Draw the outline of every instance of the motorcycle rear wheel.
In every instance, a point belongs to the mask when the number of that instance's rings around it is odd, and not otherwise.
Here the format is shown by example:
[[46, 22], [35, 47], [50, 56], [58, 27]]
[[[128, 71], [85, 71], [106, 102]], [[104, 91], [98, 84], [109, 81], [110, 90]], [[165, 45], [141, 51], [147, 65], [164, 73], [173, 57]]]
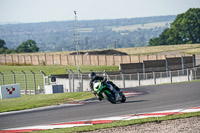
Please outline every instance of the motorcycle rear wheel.
[[126, 100], [126, 98], [124, 94], [122, 94], [121, 98], [122, 96], [121, 101], [121, 103], [124, 103]]

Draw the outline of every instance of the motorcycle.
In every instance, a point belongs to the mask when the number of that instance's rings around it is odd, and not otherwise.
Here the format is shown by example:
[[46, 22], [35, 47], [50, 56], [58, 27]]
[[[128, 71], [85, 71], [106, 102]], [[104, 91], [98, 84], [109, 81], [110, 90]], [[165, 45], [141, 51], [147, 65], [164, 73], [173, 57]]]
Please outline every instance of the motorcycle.
[[107, 85], [103, 83], [100, 81], [95, 81], [93, 84], [93, 88], [97, 95], [101, 98], [109, 101], [110, 103], [115, 104], [119, 101], [119, 102], [123, 103], [127, 100], [126, 99], [125, 95], [121, 92], [115, 91], [110, 91], [116, 88], [113, 87], [113, 86], [107, 83]]

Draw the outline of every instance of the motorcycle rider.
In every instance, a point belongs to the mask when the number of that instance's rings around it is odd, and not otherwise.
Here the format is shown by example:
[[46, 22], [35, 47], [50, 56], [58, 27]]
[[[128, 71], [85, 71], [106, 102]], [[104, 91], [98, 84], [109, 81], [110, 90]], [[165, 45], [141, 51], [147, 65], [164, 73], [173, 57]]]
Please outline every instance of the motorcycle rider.
[[[101, 77], [102, 76], [97, 76], [96, 73], [92, 72], [90, 73], [88, 74], [90, 75], [88, 75], [90, 79], [90, 88], [93, 94], [96, 96], [96, 93], [93, 88], [93, 82], [97, 80], [98, 80], [105, 84], [109, 86], [108, 84], [112, 85], [114, 89], [110, 90], [113, 91], [115, 94], [115, 91], [119, 91], [117, 92], [121, 93], [123, 92], [119, 89], [121, 88], [119, 88], [111, 81], [107, 81], [107, 78]], [[101, 98], [97, 96], [98, 99], [101, 100], [103, 100]]]

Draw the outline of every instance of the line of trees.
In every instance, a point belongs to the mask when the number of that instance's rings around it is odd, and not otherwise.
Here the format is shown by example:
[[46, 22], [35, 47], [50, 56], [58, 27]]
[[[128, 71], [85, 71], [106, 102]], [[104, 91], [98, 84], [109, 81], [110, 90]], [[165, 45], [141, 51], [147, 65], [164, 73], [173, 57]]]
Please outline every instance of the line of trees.
[[39, 48], [37, 46], [35, 41], [33, 40], [28, 40], [24, 42], [20, 45], [18, 46], [16, 50], [14, 49], [8, 49], [6, 46], [6, 44], [4, 40], [0, 39], [0, 54], [4, 54], [17, 53], [27, 53], [38, 52], [39, 50]]
[[184, 13], [178, 15], [174, 21], [171, 25], [170, 28], [165, 29], [158, 37], [150, 39], [149, 44], [149, 46], [166, 45], [186, 44], [193, 44], [200, 43], [200, 8], [190, 8], [189, 10]]
[[[168, 16], [160, 16], [139, 18], [121, 19], [96, 20], [82, 20], [78, 21], [78, 28], [80, 32], [80, 48], [81, 50], [113, 48], [114, 46], [118, 48], [127, 47], [138, 47], [147, 46], [150, 38], [157, 37], [161, 34], [164, 29], [168, 27], [170, 22], [174, 21], [176, 15], [170, 15]], [[0, 25], [0, 38], [6, 41], [6, 47], [16, 49], [21, 42], [31, 39], [37, 42], [37, 45], [40, 49], [40, 51], [72, 51], [76, 50], [74, 39], [74, 21], [62, 21], [58, 22], [50, 22], [36, 23], [16, 24]], [[145, 25], [151, 23], [164, 23], [167, 25], [158, 25], [157, 27], [153, 26], [150, 28], [145, 28]], [[123, 28], [127, 26], [133, 26], [138, 28], [134, 30], [128, 30], [125, 28]], [[121, 30], [113, 30], [118, 27]]]

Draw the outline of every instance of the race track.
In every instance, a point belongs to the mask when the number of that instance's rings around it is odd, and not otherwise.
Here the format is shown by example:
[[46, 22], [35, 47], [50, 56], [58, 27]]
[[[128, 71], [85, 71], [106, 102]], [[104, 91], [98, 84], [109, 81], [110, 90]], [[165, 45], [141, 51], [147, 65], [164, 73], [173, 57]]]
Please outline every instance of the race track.
[[121, 103], [117, 104], [112, 104], [106, 101], [93, 101], [85, 102], [81, 105], [69, 106], [62, 106], [55, 108], [49, 108], [41, 110], [35, 110], [27, 112], [10, 113], [6, 114], [0, 114], [0, 130], [4, 129], [21, 127], [38, 125], [45, 124], [57, 123], [74, 121], [83, 120], [87, 120], [97, 118], [126, 115], [131, 114], [135, 114], [142, 113], [159, 111], [176, 109], [181, 108], [185, 108], [196, 107], [200, 106], [200, 82], [193, 82], [191, 83], [186, 83], [174, 84], [151, 86], [146, 86], [130, 88], [124, 89], [124, 91], [129, 92], [142, 92], [142, 95], [135, 96], [127, 98], [127, 102], [122, 104]]

